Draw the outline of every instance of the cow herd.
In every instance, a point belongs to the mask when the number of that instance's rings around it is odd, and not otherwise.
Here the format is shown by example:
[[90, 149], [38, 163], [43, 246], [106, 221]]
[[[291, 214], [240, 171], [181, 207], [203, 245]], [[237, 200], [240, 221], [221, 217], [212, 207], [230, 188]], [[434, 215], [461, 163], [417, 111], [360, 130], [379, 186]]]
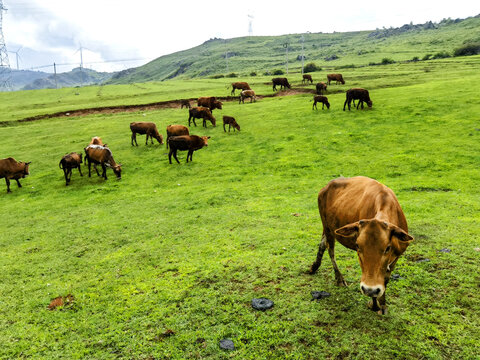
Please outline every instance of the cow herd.
[[[385, 290], [395, 265], [414, 237], [409, 234], [406, 219], [395, 195], [391, 189], [373, 179], [361, 177], [339, 178], [331, 181], [318, 193], [318, 206], [323, 226], [323, 233], [316, 259], [310, 269], [310, 273], [315, 273], [320, 266], [324, 251], [328, 249], [329, 255], [333, 265], [337, 285], [346, 286], [345, 281], [336, 264], [334, 251], [335, 241], [340, 242], [344, 246], [357, 252], [362, 272], [360, 290], [365, 295], [371, 297], [369, 307], [381, 314], [386, 314]], [[82, 177], [81, 164], [85, 162], [90, 178], [92, 164], [98, 176], [107, 179], [107, 168], [112, 169], [117, 179], [121, 179], [122, 164], [116, 162], [110, 149], [99, 137], [94, 137], [84, 149], [85, 157], [80, 153], [72, 152], [62, 157], [58, 165], [64, 172], [66, 186], [71, 182], [72, 170], [77, 169]], [[187, 151], [187, 162], [192, 161], [193, 152], [207, 146], [210, 136], [191, 135], [188, 126], [174, 124], [166, 127], [166, 143], [170, 165], [173, 157], [178, 162], [177, 151]], [[196, 107], [191, 107], [189, 100], [180, 101], [181, 108], [188, 108], [188, 125], [196, 124], [195, 119], [202, 119], [202, 124], [206, 129], [208, 120], [215, 128], [216, 120], [213, 114], [213, 109], [222, 109], [222, 102], [213, 97], [199, 97]], [[29, 162], [18, 162], [10, 157], [5, 159], [0, 159], [0, 178], [6, 178], [7, 192], [11, 192], [9, 180], [14, 179], [21, 188], [19, 180], [29, 174]], [[131, 146], [138, 146], [136, 134], [146, 135], [146, 145], [154, 139], [161, 145], [165, 142], [155, 123], [149, 122], [131, 122]], [[328, 74], [326, 83], [321, 82], [316, 85], [313, 108], [317, 109], [317, 102], [330, 109], [328, 98], [323, 94], [332, 81], [345, 84], [342, 74]], [[343, 111], [348, 103], [349, 110], [352, 101], [358, 100], [357, 110], [365, 102], [369, 108], [373, 104], [366, 89], [354, 88], [347, 90]], [[256, 100], [255, 93], [246, 82], [234, 82], [232, 86], [232, 96], [236, 90], [240, 90], [239, 103], [250, 97], [251, 102]], [[240, 130], [240, 126], [232, 116], [223, 115], [223, 130]], [[273, 90], [292, 87], [286, 78], [272, 78]], [[313, 83], [311, 75], [305, 74], [302, 81]], [[97, 168], [98, 164], [102, 169], [102, 175]]]

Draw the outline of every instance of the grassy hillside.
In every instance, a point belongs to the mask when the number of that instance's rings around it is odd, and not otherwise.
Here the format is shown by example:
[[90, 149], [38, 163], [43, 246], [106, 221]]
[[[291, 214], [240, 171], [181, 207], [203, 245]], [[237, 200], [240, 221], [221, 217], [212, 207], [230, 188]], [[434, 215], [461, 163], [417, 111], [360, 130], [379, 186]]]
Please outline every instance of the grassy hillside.
[[[155, 121], [163, 133], [167, 124], [188, 122], [186, 109], [173, 108], [151, 111], [57, 118], [27, 123], [8, 123], [0, 129], [0, 156], [32, 161], [30, 176], [22, 180], [23, 188], [13, 187], [10, 195], [1, 186], [2, 228], [0, 235], [0, 358], [69, 359], [313, 359], [324, 358], [393, 359], [476, 359], [480, 327], [480, 304], [478, 271], [480, 230], [478, 187], [478, 165], [480, 161], [479, 101], [480, 56], [345, 70], [346, 85], [329, 86], [327, 95], [332, 105], [330, 110], [312, 110], [311, 93], [265, 98], [253, 103], [225, 102], [223, 110], [214, 112], [219, 120], [223, 114], [234, 116], [243, 130], [224, 134], [222, 126], [192, 129], [192, 133], [211, 136], [208, 147], [193, 154], [193, 163], [185, 164], [186, 153], [180, 154], [181, 164], [169, 164], [164, 145], [131, 147], [128, 123], [139, 120]], [[393, 272], [401, 277], [387, 287], [388, 315], [380, 316], [369, 311], [358, 287], [360, 270], [355, 253], [337, 244], [337, 263], [350, 286], [337, 288], [328, 255], [316, 276], [304, 274], [315, 258], [322, 230], [316, 202], [317, 192], [331, 179], [340, 176], [372, 176], [394, 190], [404, 210], [414, 240]], [[17, 92], [16, 96], [0, 93], [0, 111], [3, 121], [73, 108], [228, 94], [225, 79], [200, 80], [82, 88], [76, 96], [71, 89]], [[81, 151], [93, 135], [101, 136], [123, 167], [122, 181], [116, 181], [110, 170], [108, 180], [73, 174], [71, 186], [66, 187], [58, 162], [65, 152]], [[358, 85], [369, 89], [374, 104], [372, 110], [342, 112], [345, 89]], [[54, 297], [71, 293], [75, 298], [73, 306], [50, 311], [46, 307]], [[275, 306], [264, 313], [251, 309], [250, 301], [263, 296], [275, 301]], [[266, 77], [246, 78], [261, 95], [273, 93]], [[219, 349], [220, 339], [231, 338], [237, 350], [230, 352]], [[332, 297], [311, 302], [311, 290], [329, 291]], [[318, 72], [313, 78], [324, 78], [325, 72]]]
[[[437, 24], [427, 23], [419, 26], [409, 25], [396, 29], [378, 29], [374, 31], [367, 31], [343, 33], [311, 33], [303, 34], [305, 40], [304, 47], [307, 62], [314, 62], [319, 66], [331, 68], [353, 64], [357, 66], [380, 62], [386, 57], [396, 61], [410, 60], [415, 57], [422, 58], [428, 54], [447, 53], [452, 54], [454, 49], [467, 42], [480, 40], [480, 16], [458, 21], [445, 20]], [[298, 72], [301, 67], [301, 33], [291, 35], [263, 37], [259, 36], [228, 39], [212, 39], [194, 48], [161, 57], [143, 66], [121, 72], [112, 79], [109, 83], [124, 83], [166, 80], [172, 78], [188, 78], [203, 77], [234, 72], [243, 75], [247, 75], [254, 70], [258, 75], [278, 69], [285, 69], [285, 50], [283, 44], [289, 42], [289, 70]], [[226, 67], [225, 56], [228, 52], [228, 72]], [[328, 61], [324, 59], [337, 56], [336, 60]]]

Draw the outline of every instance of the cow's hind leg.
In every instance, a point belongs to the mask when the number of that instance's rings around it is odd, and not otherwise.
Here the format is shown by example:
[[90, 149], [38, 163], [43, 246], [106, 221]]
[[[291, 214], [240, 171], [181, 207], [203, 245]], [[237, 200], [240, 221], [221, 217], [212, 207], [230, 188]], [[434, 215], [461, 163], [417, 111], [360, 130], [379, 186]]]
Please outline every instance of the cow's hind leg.
[[334, 251], [335, 243], [335, 238], [332, 236], [328, 236], [327, 240], [328, 242], [328, 252], [334, 269], [336, 282], [338, 286], [347, 286], [347, 284], [344, 279], [341, 273], [340, 272], [335, 260], [335, 255]]
[[177, 149], [174, 149], [173, 152], [173, 156], [177, 162], [179, 165], [180, 163], [177, 157]]
[[11, 192], [10, 187], [10, 181], [6, 176], [5, 179], [7, 187], [7, 193], [10, 193]]
[[320, 267], [323, 255], [326, 248], [327, 248], [325, 232], [322, 236], [317, 255], [315, 262], [311, 265], [309, 272], [310, 274], [314, 274], [318, 269]]
[[189, 157], [191, 162], [192, 160], [193, 150], [188, 150], [187, 157], [187, 164], [189, 161]]
[[81, 167], [79, 164], [78, 169], [81, 177], [82, 176], [83, 178], [83, 175], [81, 171]]

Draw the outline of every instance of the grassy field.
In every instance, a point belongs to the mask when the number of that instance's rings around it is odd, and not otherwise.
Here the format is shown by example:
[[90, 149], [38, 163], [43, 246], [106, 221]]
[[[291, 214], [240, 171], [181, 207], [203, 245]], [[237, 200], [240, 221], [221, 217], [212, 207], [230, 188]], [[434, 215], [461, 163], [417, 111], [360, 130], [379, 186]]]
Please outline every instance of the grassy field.
[[[211, 136], [208, 147], [194, 153], [192, 163], [185, 164], [186, 153], [180, 155], [181, 164], [169, 164], [164, 145], [130, 146], [130, 121], [155, 121], [163, 133], [167, 124], [187, 124], [187, 110], [177, 109], [58, 118], [25, 123], [9, 123], [0, 128], [0, 159], [9, 156], [33, 162], [20, 190], [13, 183], [11, 195], [0, 182], [2, 218], [0, 237], [0, 358], [76, 359], [322, 359], [477, 359], [480, 330], [479, 262], [480, 218], [479, 179], [480, 129], [479, 74], [480, 56], [424, 62], [345, 70], [346, 84], [328, 87], [331, 110], [312, 110], [312, 95], [299, 93], [291, 96], [266, 97], [255, 103], [225, 102], [223, 110], [214, 110], [219, 123], [223, 114], [234, 116], [243, 130], [224, 134], [222, 126], [191, 129], [191, 133]], [[350, 286], [338, 289], [328, 256], [315, 276], [304, 273], [314, 261], [322, 230], [316, 202], [318, 191], [332, 178], [359, 175], [374, 177], [394, 190], [407, 217], [410, 233], [416, 238], [394, 269], [400, 278], [390, 283], [387, 292], [388, 315], [381, 316], [366, 309], [367, 298], [358, 290], [360, 271], [356, 253], [337, 245], [337, 263]], [[226, 79], [154, 83], [0, 94], [0, 121], [10, 121], [41, 114], [91, 107], [140, 103], [210, 95], [229, 96]], [[92, 136], [101, 136], [123, 167], [122, 181], [116, 181], [110, 171], [108, 180], [74, 174], [67, 188], [57, 162], [68, 151], [82, 151]], [[344, 90], [356, 86], [368, 88], [374, 105], [371, 110], [343, 112]], [[71, 293], [75, 298], [73, 306], [51, 311], [46, 308], [53, 298]], [[274, 308], [261, 313], [251, 308], [251, 299], [265, 296], [275, 302]], [[272, 94], [267, 76], [248, 79], [259, 94]], [[329, 291], [332, 297], [311, 302], [311, 290]], [[232, 339], [237, 349], [229, 352], [219, 348], [220, 339]], [[325, 72], [314, 73], [314, 79], [324, 79]], [[301, 80], [291, 77], [297, 88]]]

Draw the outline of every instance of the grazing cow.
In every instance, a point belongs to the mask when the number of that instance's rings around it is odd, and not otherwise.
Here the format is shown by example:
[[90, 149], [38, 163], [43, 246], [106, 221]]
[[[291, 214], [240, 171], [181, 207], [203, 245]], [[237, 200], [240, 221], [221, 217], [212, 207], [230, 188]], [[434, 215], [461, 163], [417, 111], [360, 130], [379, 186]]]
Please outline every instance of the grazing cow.
[[191, 121], [192, 119], [195, 126], [196, 126], [195, 118], [202, 118], [203, 120], [203, 127], [207, 127], [206, 124], [206, 120], [210, 121], [215, 128], [216, 124], [216, 120], [209, 109], [205, 107], [194, 107], [190, 109], [189, 110], [189, 117], [188, 121], [190, 127]]
[[149, 137], [153, 145], [153, 137], [160, 143], [158, 144], [163, 144], [163, 136], [159, 133], [155, 123], [151, 122], [130, 122], [130, 128], [132, 132], [131, 139], [131, 145], [133, 146], [135, 141], [136, 146], [138, 146], [138, 143], [136, 139], [136, 135], [137, 133], [142, 135], [146, 134], [146, 144], [147, 146]]
[[330, 105], [327, 97], [321, 95], [318, 95], [314, 96], [314, 102], [312, 107], [312, 111], [314, 108], [317, 109], [317, 103], [322, 103], [322, 110], [323, 110], [325, 105], [326, 105], [328, 110], [330, 107]]
[[173, 136], [188, 135], [189, 135], [189, 130], [186, 126], [180, 125], [169, 125], [168, 127], [167, 125], [166, 131], [167, 135], [166, 144], [167, 150], [169, 145], [168, 143], [169, 138]]
[[291, 89], [291, 87], [287, 79], [288, 78], [274, 78], [272, 79], [273, 87], [273, 91], [277, 91], [276, 86], [279, 85], [281, 90], [285, 88]]
[[324, 91], [328, 90], [327, 89], [327, 84], [324, 83], [324, 82], [320, 82], [316, 84], [316, 92], [318, 95], [322, 95]]
[[304, 83], [308, 81], [311, 83], [313, 83], [313, 80], [311, 75], [307, 74], [303, 74], [303, 78], [302, 83]]
[[169, 163], [172, 164], [171, 159], [172, 153], [177, 163], [180, 163], [177, 157], [177, 150], [186, 151], [188, 150], [187, 159], [187, 164], [190, 157], [190, 161], [193, 161], [192, 157], [195, 150], [199, 150], [205, 146], [208, 146], [208, 140], [210, 136], [184, 135], [180, 136], [173, 136], [169, 138], [169, 144], [170, 148], [169, 155]]
[[105, 143], [104, 145], [101, 138], [96, 136], [92, 138], [90, 143], [88, 144], [91, 145], [96, 145], [107, 146]]
[[255, 101], [256, 103], [256, 96], [254, 91], [252, 90], [243, 90], [240, 95], [239, 100], [239, 105], [241, 101], [243, 104], [245, 99], [246, 98], [250, 98], [250, 102]]
[[29, 164], [32, 162], [17, 162], [14, 158], [8, 157], [10, 158], [0, 159], [0, 179], [4, 177], [6, 182], [7, 188], [7, 193], [11, 192], [10, 187], [10, 179], [16, 180], [18, 187], [22, 187], [19, 181], [20, 178], [25, 178], [29, 173]]
[[335, 80], [337, 85], [340, 81], [340, 83], [345, 84], [345, 82], [343, 78], [342, 74], [327, 74], [327, 81], [329, 86], [330, 84], [330, 82], [334, 80]]
[[367, 103], [368, 107], [371, 108], [373, 104], [369, 96], [369, 94], [368, 90], [360, 88], [353, 88], [346, 91], [346, 98], [343, 109], [345, 112], [345, 108], [348, 102], [348, 109], [351, 110], [351, 102], [355, 100], [359, 100], [359, 101], [356, 107], [358, 111], [360, 104], [362, 109], [364, 108], [363, 102]]
[[100, 164], [102, 168], [102, 177], [107, 181], [106, 168], [108, 167], [112, 169], [118, 180], [122, 179], [121, 178], [121, 163], [117, 164], [114, 159], [111, 150], [106, 146], [92, 144], [87, 146], [84, 150], [86, 155], [85, 160], [88, 164], [89, 173], [89, 177], [91, 177], [91, 164], [94, 163], [94, 168], [98, 176], [100, 175], [95, 165]]
[[240, 127], [238, 123], [236, 122], [235, 118], [228, 116], [224, 115], [223, 118], [223, 124], [224, 132], [226, 132], [226, 128], [225, 127], [228, 123], [229, 127], [229, 130], [228, 130], [230, 133], [230, 128], [233, 127], [235, 132], [235, 128], [236, 129], [239, 131], [240, 131]]
[[59, 163], [59, 168], [63, 170], [65, 178], [66, 184], [68, 186], [71, 180], [72, 173], [72, 169], [77, 168], [78, 168], [81, 177], [83, 175], [81, 171], [81, 165], [83, 161], [81, 153], [71, 152], [71, 153], [64, 155], [61, 159]]
[[334, 269], [337, 286], [346, 286], [346, 283], [336, 264], [334, 251], [335, 239], [344, 246], [357, 252], [362, 273], [360, 287], [362, 293], [372, 298], [369, 306], [372, 310], [382, 314], [386, 313], [385, 290], [391, 274], [397, 261], [413, 239], [408, 233], [407, 221], [396, 197], [392, 190], [375, 180], [365, 177], [360, 176], [349, 178], [338, 178], [331, 181], [318, 193], [318, 205], [323, 227], [323, 233], [316, 260], [311, 266], [310, 273], [315, 273], [321, 264], [323, 253], [327, 248]]
[[201, 106], [209, 108], [211, 112], [212, 110], [212, 113], [214, 109], [222, 109], [222, 102], [218, 101], [215, 97], [199, 97], [197, 101], [197, 106]]
[[186, 99], [184, 99], [180, 101], [181, 106], [181, 110], [184, 106], [185, 107], [189, 109], [191, 108], [190, 101]]
[[247, 82], [235, 82], [231, 84], [232, 86], [231, 96], [232, 95], [234, 95], [236, 89], [243, 90], [252, 90]]

